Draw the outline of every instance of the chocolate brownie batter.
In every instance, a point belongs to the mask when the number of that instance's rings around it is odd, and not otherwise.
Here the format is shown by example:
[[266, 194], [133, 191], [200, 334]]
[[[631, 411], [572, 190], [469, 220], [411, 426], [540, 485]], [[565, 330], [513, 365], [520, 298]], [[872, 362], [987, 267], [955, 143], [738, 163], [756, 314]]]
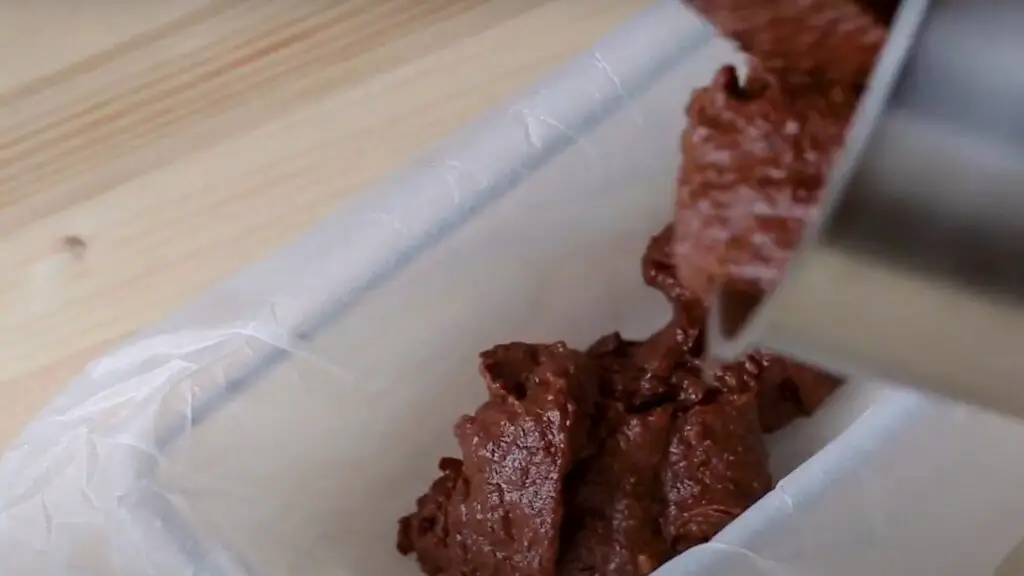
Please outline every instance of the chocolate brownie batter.
[[885, 41], [888, 21], [896, 10], [897, 0], [693, 0], [691, 4], [751, 55], [747, 77], [742, 81], [733, 66], [724, 67], [709, 86], [694, 93], [688, 109], [689, 122], [682, 138], [683, 161], [679, 175], [674, 256], [683, 284], [705, 296], [720, 287], [758, 292], [772, 289], [796, 245], [808, 220], [814, 218], [830, 164], [842, 144], [846, 128], [878, 52]]
[[746, 362], [756, 367], [757, 373], [756, 395], [761, 429], [764, 433], [770, 433], [780, 430], [798, 417], [810, 415], [820, 407], [834, 390], [843, 382], [840, 378], [780, 356], [763, 352], [755, 352], [748, 356]]
[[454, 426], [462, 459], [442, 458], [440, 476], [399, 525], [398, 550], [415, 556], [425, 574], [452, 576], [648, 575], [676, 554], [707, 541], [773, 487], [762, 434], [778, 430], [797, 417], [812, 413], [840, 383], [836, 378], [778, 356], [757, 351], [708, 375], [703, 362], [707, 294], [726, 284], [759, 296], [772, 288], [809, 219], [814, 216], [827, 172], [896, 5], [890, 0], [695, 0], [691, 2], [752, 55], [744, 80], [732, 66], [723, 68], [709, 86], [694, 93], [688, 109], [689, 124], [683, 136], [676, 221], [652, 238], [642, 262], [644, 280], [672, 303], [673, 317], [663, 328], [644, 340], [629, 340], [616, 333], [599, 338], [584, 353], [559, 344], [512, 343], [493, 347], [479, 356], [489, 400]]
[[699, 406], [680, 416], [674, 424], [662, 474], [666, 508], [661, 520], [662, 532], [670, 541], [673, 552], [680, 553], [691, 547], [708, 541], [722, 528], [771, 489], [772, 482], [768, 467], [768, 456], [762, 439], [753, 395], [729, 394], [710, 404]]
[[[719, 367], [713, 378], [714, 388], [741, 393], [753, 391], [756, 395], [762, 431], [766, 433], [777, 431], [797, 418], [813, 413], [841, 382], [839, 378], [814, 368], [773, 354], [755, 351], [740, 361]], [[649, 356], [659, 349], [653, 344], [666, 341], [665, 333], [675, 334], [677, 345], [671, 346], [660, 357], [662, 364], [672, 364], [679, 380], [685, 374], [702, 382], [703, 329], [707, 311], [705, 302], [683, 286], [679, 279], [671, 253], [673, 228], [669, 225], [651, 239], [643, 258], [643, 275], [646, 283], [661, 292], [674, 307], [675, 315], [672, 322], [648, 341], [643, 348]], [[613, 334], [600, 341], [607, 347]], [[620, 350], [631, 344], [620, 340]]]
[[601, 338], [582, 354], [561, 343], [550, 345], [515, 343], [497, 346], [481, 354], [481, 369], [490, 397], [473, 415], [464, 417], [454, 426], [463, 459], [442, 458], [441, 475], [417, 502], [416, 512], [400, 520], [398, 549], [404, 554], [415, 553], [425, 574], [577, 574], [646, 575], [681, 551], [705, 541], [772, 487], [761, 430], [773, 430], [816, 407], [834, 387], [835, 381], [781, 358], [759, 353], [719, 369], [710, 381], [702, 380], [699, 328], [678, 317], [644, 341], [630, 341], [614, 333]]
[[566, 495], [570, 510], [563, 528], [564, 540], [561, 560], [558, 573], [565, 575], [646, 575], [670, 558], [670, 545], [660, 529], [660, 519], [664, 513], [662, 498], [651, 497], [660, 493], [667, 451], [675, 418], [673, 406], [667, 405], [641, 413], [629, 414], [612, 404], [607, 417], [608, 434], [596, 456], [581, 465]]
[[875, 57], [886, 40], [887, 26], [898, 3], [893, 0], [689, 0], [688, 4], [700, 12], [724, 34], [736, 41], [743, 50], [755, 58], [772, 73], [808, 78], [859, 90], [872, 70]]
[[682, 137], [683, 161], [679, 176], [675, 241], [675, 257], [682, 283], [706, 296], [722, 281], [730, 282], [735, 289], [765, 290], [773, 287], [792, 250], [798, 246], [805, 224], [816, 215], [831, 158], [842, 144], [845, 128], [854, 110], [858, 94], [833, 87], [786, 84], [753, 63], [743, 83], [732, 65], [720, 70], [710, 85], [695, 92], [688, 107], [689, 122]]
[[497, 347], [482, 354], [481, 370], [487, 380], [491, 398], [472, 415], [463, 417], [454, 428], [462, 452], [464, 480], [457, 484], [448, 512], [450, 565], [473, 567], [474, 573], [508, 576], [554, 574], [558, 558], [565, 478], [572, 466], [591, 451], [598, 383], [593, 364], [585, 355], [560, 343], [552, 345], [513, 344]]
[[634, 341], [623, 339], [619, 333], [612, 333], [601, 338], [589, 347], [587, 353], [596, 361], [602, 372], [602, 393], [604, 398], [614, 401], [626, 412], [642, 412], [649, 408], [668, 403], [680, 404], [690, 407], [697, 405], [714, 391], [712, 385], [702, 380], [699, 362], [694, 359], [696, 330], [690, 326], [673, 321], [644, 341]]
[[465, 481], [462, 461], [454, 458], [441, 458], [438, 466], [443, 475], [434, 481], [426, 494], [416, 500], [416, 512], [400, 520], [399, 534], [397, 548], [404, 555], [415, 553], [423, 573], [432, 575], [444, 573], [452, 565], [448, 549], [450, 532], [448, 520], [449, 508], [457, 485]]

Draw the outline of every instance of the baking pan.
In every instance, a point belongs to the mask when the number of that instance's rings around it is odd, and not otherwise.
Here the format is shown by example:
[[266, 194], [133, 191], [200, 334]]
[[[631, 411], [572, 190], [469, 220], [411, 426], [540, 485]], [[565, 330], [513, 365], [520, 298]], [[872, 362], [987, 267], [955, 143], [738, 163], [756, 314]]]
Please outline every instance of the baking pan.
[[[475, 354], [496, 342], [564, 340], [579, 347], [612, 330], [639, 337], [656, 328], [670, 313], [659, 295], [642, 284], [638, 260], [648, 239], [671, 217], [683, 108], [692, 89], [706, 83], [721, 64], [741, 61], [738, 53], [682, 5], [670, 0], [657, 4], [531, 92], [512, 101], [326, 218], [316, 229], [95, 362], [31, 424], [0, 460], [0, 565], [4, 574], [263, 575], [418, 574], [415, 563], [395, 552], [396, 522], [433, 478], [438, 457], [457, 454], [450, 425], [483, 399]], [[768, 439], [778, 487], [708, 544], [691, 550], [663, 567], [659, 574], [771, 575], [788, 574], [991, 574], [1024, 536], [1024, 431], [1018, 423], [879, 383], [850, 382], [813, 416]]]

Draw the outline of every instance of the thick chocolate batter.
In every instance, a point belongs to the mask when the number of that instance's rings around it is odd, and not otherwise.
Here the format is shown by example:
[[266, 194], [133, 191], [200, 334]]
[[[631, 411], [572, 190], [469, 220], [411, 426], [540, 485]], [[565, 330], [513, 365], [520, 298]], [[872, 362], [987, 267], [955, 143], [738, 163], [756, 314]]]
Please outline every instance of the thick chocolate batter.
[[607, 436], [601, 444], [597, 455], [580, 466], [566, 496], [570, 511], [563, 527], [562, 559], [557, 573], [567, 575], [611, 574], [616, 575], [648, 574], [670, 557], [670, 546], [660, 529], [659, 521], [665, 511], [661, 499], [651, 497], [661, 492], [661, 474], [666, 463], [665, 457], [675, 417], [673, 407], [668, 405], [641, 413], [629, 414], [612, 404], [607, 415]]
[[615, 333], [600, 338], [582, 353], [563, 344], [503, 344], [481, 353], [481, 369], [490, 399], [454, 426], [462, 459], [442, 458], [441, 475], [399, 525], [398, 548], [404, 554], [415, 554], [425, 574], [455, 576], [647, 575], [676, 554], [705, 542], [772, 488], [763, 436], [816, 409], [839, 384], [838, 379], [775, 355], [756, 352], [705, 377], [703, 360], [706, 295], [723, 284], [759, 295], [772, 288], [809, 218], [814, 215], [830, 161], [839, 145], [896, 3], [889, 0], [692, 0], [692, 4], [754, 56], [743, 81], [734, 67], [724, 67], [709, 86], [695, 92], [688, 107], [689, 123], [682, 137], [677, 220], [652, 238], [642, 262], [644, 280], [667, 297], [675, 312], [666, 326], [643, 341], [630, 341]]
[[[705, 542], [772, 487], [761, 432], [775, 430], [817, 407], [834, 388], [838, 381], [778, 357], [758, 353], [719, 369], [709, 383], [701, 378], [702, 328], [681, 314], [644, 341], [629, 341], [614, 333], [600, 338], [582, 354], [561, 343], [550, 345], [516, 343], [501, 345], [481, 353], [481, 369], [490, 399], [454, 426], [463, 459], [442, 458], [439, 466], [443, 474], [417, 502], [416, 512], [400, 520], [398, 548], [404, 554], [415, 553], [425, 574], [536, 575], [570, 574], [645, 575], [689, 547]], [[661, 233], [652, 239], [646, 262], [670, 239]]]
[[762, 440], [754, 395], [728, 394], [710, 404], [699, 406], [679, 417], [674, 424], [661, 477], [665, 493], [666, 510], [661, 519], [662, 532], [670, 541], [673, 552], [680, 553], [691, 547], [708, 541], [722, 528], [771, 489], [772, 481], [768, 468], [768, 456]]
[[689, 4], [704, 15], [722, 32], [736, 41], [744, 51], [756, 58], [771, 73], [796, 77], [811, 78], [833, 84], [859, 89], [870, 73], [876, 56], [886, 39], [887, 25], [895, 11], [896, 0], [689, 0]]
[[845, 130], [886, 34], [886, 25], [899, 3], [893, 0], [695, 0], [690, 3], [752, 55], [746, 79], [741, 81], [734, 67], [724, 67], [709, 86], [694, 93], [688, 108], [689, 122], [682, 138], [683, 161], [679, 175], [674, 256], [683, 284], [707, 297], [717, 287], [758, 291], [771, 290], [800, 239], [807, 221], [816, 216], [819, 197], [834, 156], [842, 144]]
[[742, 83], [734, 67], [722, 68], [709, 86], [694, 93], [688, 108], [689, 121], [682, 138], [683, 162], [679, 173], [678, 212], [675, 231], [676, 260], [683, 283], [707, 296], [721, 278], [734, 284], [731, 288], [771, 289], [792, 250], [796, 249], [807, 221], [816, 215], [820, 195], [832, 157], [842, 144], [845, 127], [855, 107], [858, 94], [833, 87], [786, 84], [754, 63]]
[[[744, 393], [753, 391], [756, 395], [762, 431], [766, 433], [777, 431], [798, 417], [813, 413], [841, 382], [839, 378], [777, 355], [755, 351], [739, 362], [719, 367], [714, 380], [716, 388]], [[666, 333], [674, 334], [678, 344], [671, 346], [677, 356], [662, 355], [662, 362], [671, 362], [680, 367], [679, 371], [699, 380], [703, 372], [700, 359], [703, 355], [703, 340], [702, 333], [706, 316], [706, 305], [694, 292], [682, 287], [671, 253], [673, 240], [671, 224], [652, 238], [643, 257], [643, 275], [646, 282], [665, 296], [673, 306], [676, 315], [669, 325], [650, 339], [644, 349], [653, 350], [653, 343], [667, 341]]]

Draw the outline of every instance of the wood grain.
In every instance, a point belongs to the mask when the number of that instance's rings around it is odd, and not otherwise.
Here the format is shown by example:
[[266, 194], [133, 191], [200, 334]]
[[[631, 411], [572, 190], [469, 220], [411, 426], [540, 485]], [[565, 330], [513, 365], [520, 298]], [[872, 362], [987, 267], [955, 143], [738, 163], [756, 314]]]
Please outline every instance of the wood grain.
[[299, 2], [200, 0], [87, 3], [66, 1], [0, 0], [0, 268], [0, 439], [8, 439], [88, 361], [137, 328], [152, 323], [202, 290], [295, 236], [360, 188], [396, 169], [447, 134], [538, 80], [649, 4], [650, 0], [310, 0]]

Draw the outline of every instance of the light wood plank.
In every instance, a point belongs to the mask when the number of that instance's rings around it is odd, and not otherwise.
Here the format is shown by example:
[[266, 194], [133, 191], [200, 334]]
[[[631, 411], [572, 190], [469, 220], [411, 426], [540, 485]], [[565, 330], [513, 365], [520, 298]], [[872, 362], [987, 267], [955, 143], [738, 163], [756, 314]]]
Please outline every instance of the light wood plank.
[[[112, 32], [105, 46], [100, 33], [81, 34], [77, 61], [68, 49], [33, 66], [0, 59], [0, 230], [0, 320], [0, 438], [8, 438], [88, 360], [135, 329], [152, 322], [217, 281], [295, 236], [360, 188], [398, 168], [445, 135], [532, 84], [649, 4], [649, 0], [369, 0], [241, 3], [222, 0], [185, 4], [146, 2]], [[41, 9], [10, 26], [62, 26]], [[88, 17], [98, 27], [106, 11], [94, 5]], [[0, 4], [0, 15], [11, 11], [12, 4]], [[21, 33], [20, 40], [31, 44], [32, 34]], [[0, 17], [0, 38], [9, 25]]]

